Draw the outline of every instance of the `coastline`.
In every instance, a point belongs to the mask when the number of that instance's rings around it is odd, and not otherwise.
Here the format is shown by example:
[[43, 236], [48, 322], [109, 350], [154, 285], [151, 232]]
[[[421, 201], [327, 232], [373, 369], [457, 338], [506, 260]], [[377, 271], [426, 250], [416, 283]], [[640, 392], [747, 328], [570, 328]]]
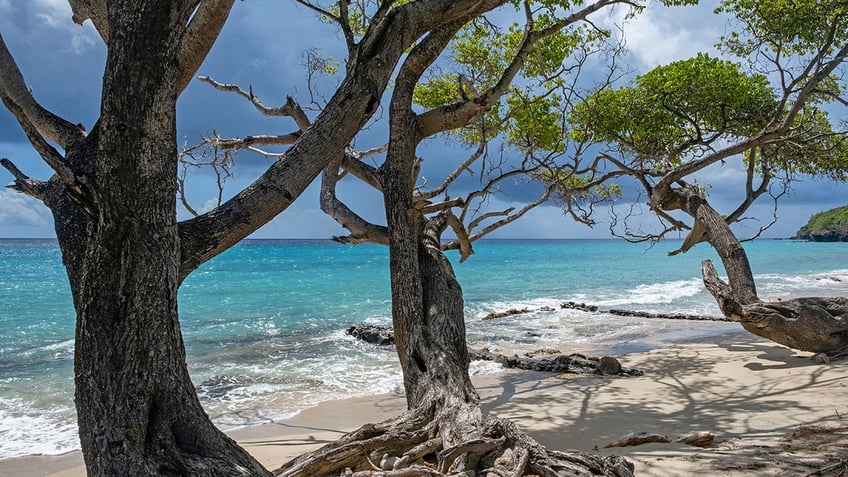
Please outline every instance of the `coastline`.
[[[480, 393], [484, 412], [515, 420], [520, 427], [551, 449], [573, 449], [625, 455], [636, 465], [636, 475], [679, 476], [700, 474], [717, 475], [794, 475], [815, 471], [836, 457], [848, 460], [848, 405], [843, 397], [848, 393], [848, 360], [827, 364], [815, 364], [806, 353], [800, 353], [742, 332], [666, 344], [663, 348], [619, 356], [624, 365], [645, 370], [645, 377], [617, 378], [549, 374], [507, 370], [495, 375], [474, 376], [473, 380]], [[228, 433], [269, 468], [277, 468], [289, 459], [331, 441], [365, 423], [384, 420], [400, 413], [406, 404], [399, 393], [325, 402], [279, 422], [234, 430]], [[73, 477], [85, 475], [79, 450], [58, 456], [29, 456], [0, 460], [0, 474], [21, 477], [40, 476]], [[603, 446], [630, 432], [653, 432], [668, 435], [672, 440], [689, 432], [712, 431], [717, 437], [713, 447], [701, 448], [676, 443], [607, 449]], [[791, 441], [782, 440], [800, 426], [828, 426], [836, 432], [813, 432], [810, 436]]]

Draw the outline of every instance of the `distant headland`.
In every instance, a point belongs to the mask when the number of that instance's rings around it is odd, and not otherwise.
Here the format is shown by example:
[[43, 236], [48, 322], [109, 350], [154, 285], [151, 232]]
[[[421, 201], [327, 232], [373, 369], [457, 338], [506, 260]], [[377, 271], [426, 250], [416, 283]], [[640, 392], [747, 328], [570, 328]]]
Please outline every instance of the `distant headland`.
[[813, 215], [806, 225], [803, 226], [796, 234], [795, 238], [797, 239], [821, 242], [843, 242], [848, 241], [848, 205], [842, 207], [836, 208]]

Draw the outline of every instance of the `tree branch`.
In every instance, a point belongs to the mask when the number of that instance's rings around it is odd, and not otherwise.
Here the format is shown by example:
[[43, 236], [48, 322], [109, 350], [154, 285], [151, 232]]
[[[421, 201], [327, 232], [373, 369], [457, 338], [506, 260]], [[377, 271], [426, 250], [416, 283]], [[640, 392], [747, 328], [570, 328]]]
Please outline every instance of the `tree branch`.
[[470, 100], [452, 104], [430, 110], [419, 116], [420, 129], [419, 133], [421, 138], [429, 137], [437, 133], [457, 128], [465, 125], [475, 116], [488, 109], [507, 92], [515, 77], [522, 68], [533, 47], [540, 41], [575, 23], [585, 20], [588, 16], [607, 6], [620, 3], [633, 5], [633, 2], [622, 0], [599, 0], [541, 30], [533, 30], [534, 24], [531, 13], [527, 12], [527, 21], [523, 35], [513, 59], [505, 69], [495, 85], [478, 97]]
[[81, 25], [86, 20], [90, 19], [104, 42], [108, 44], [110, 36], [110, 31], [107, 12], [106, 0], [68, 0], [73, 14], [72, 18], [75, 23]]
[[227, 84], [221, 83], [207, 76], [199, 76], [198, 80], [209, 84], [221, 91], [229, 92], [233, 92], [249, 100], [259, 112], [266, 116], [273, 117], [285, 116], [292, 117], [300, 129], [304, 131], [308, 128], [311, 122], [302, 108], [291, 96], [287, 96], [287, 101], [283, 106], [274, 108], [264, 105], [259, 98], [259, 97], [253, 94], [252, 87], [249, 92], [244, 90], [235, 84]]
[[336, 237], [333, 239], [345, 243], [357, 243], [370, 242], [388, 246], [388, 232], [386, 227], [375, 225], [365, 220], [337, 198], [335, 191], [336, 185], [339, 179], [339, 170], [341, 159], [333, 162], [325, 168], [322, 177], [320, 200], [320, 209], [332, 218], [343, 227], [352, 233], [349, 237], [341, 238]]
[[445, 179], [440, 185], [430, 191], [424, 192], [417, 195], [416, 199], [423, 200], [431, 199], [445, 191], [464, 171], [469, 170], [470, 166], [480, 158], [485, 151], [485, 143], [481, 142], [476, 151], [462, 163], [449, 175]]
[[180, 223], [181, 255], [180, 281], [200, 265], [249, 235], [288, 207], [332, 160], [339, 157], [359, 130], [378, 108], [380, 100], [401, 56], [425, 33], [448, 22], [458, 20], [467, 21], [505, 3], [505, 0], [434, 0], [425, 2], [409, 2], [391, 9], [380, 24], [366, 34], [357, 50], [357, 58], [336, 92], [314, 123], [286, 153], [285, 157], [274, 162], [264, 174], [248, 187], [212, 211]]
[[439, 203], [431, 204], [426, 201], [419, 201], [420, 204], [423, 204], [417, 209], [423, 214], [429, 214], [442, 211], [449, 210], [454, 207], [462, 207], [464, 203], [463, 199], [459, 198], [455, 198], [453, 199], [449, 199]]
[[368, 153], [372, 152], [376, 153], [385, 152], [387, 146], [380, 147], [361, 153], [355, 151], [345, 154], [341, 164], [342, 168], [378, 191], [382, 191], [382, 185], [379, 172], [376, 168], [363, 162], [360, 158], [367, 157]]
[[809, 79], [797, 94], [792, 104], [782, 117], [776, 115], [775, 120], [781, 120], [775, 127], [765, 129], [761, 133], [719, 150], [701, 159], [692, 161], [675, 168], [663, 177], [657, 184], [655, 189], [667, 189], [675, 182], [722, 160], [750, 149], [777, 141], [791, 129], [792, 123], [816, 90], [819, 84], [827, 78], [839, 65], [843, 64], [848, 56], [848, 44], [846, 44]]
[[47, 183], [32, 179], [24, 174], [7, 158], [0, 158], [0, 164], [12, 174], [15, 180], [9, 187], [20, 192], [38, 199], [43, 202], [46, 201], [46, 192]]
[[15, 103], [3, 97], [2, 102], [6, 107], [18, 120], [32, 145], [48, 166], [56, 172], [57, 176], [61, 179], [74, 191], [81, 195], [91, 193], [91, 185], [87, 178], [76, 173], [71, 167], [63, 156], [42, 137], [21, 108]]
[[178, 59], [179, 65], [178, 77], [176, 85], [178, 94], [184, 90], [198, 70], [214, 44], [230, 13], [235, 0], [204, 0], [200, 4], [192, 17], [180, 42]]
[[517, 220], [531, 210], [545, 202], [549, 199], [553, 192], [553, 187], [547, 187], [544, 193], [534, 201], [524, 205], [523, 207], [513, 214], [508, 215], [504, 218], [490, 225], [485, 227], [481, 230], [470, 235], [470, 240], [473, 242], [504, 226]]
[[5, 98], [17, 105], [20, 111], [16, 116], [23, 116], [34, 126], [39, 135], [57, 144], [65, 150], [85, 137], [83, 129], [56, 115], [44, 108], [36, 102], [23, 77], [14, 59], [0, 34], [0, 97]]

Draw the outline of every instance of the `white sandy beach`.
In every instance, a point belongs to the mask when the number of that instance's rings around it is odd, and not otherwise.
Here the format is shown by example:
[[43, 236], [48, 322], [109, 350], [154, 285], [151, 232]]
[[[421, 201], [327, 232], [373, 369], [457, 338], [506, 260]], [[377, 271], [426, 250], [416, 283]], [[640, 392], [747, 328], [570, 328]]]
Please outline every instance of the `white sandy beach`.
[[[846, 475], [848, 465], [848, 360], [827, 364], [815, 364], [806, 353], [799, 353], [747, 334], [739, 333], [674, 344], [661, 349], [620, 357], [624, 365], [645, 370], [643, 377], [619, 378], [575, 376], [506, 371], [498, 375], [474, 378], [486, 412], [513, 419], [543, 444], [554, 449], [577, 449], [625, 455], [635, 463], [637, 475], [672, 477], [694, 475], [740, 476]], [[356, 399], [325, 402], [282, 422], [231, 431], [231, 435], [269, 468], [276, 468], [294, 456], [329, 442], [364, 423], [383, 420], [398, 414], [405, 404], [401, 395], [382, 395]], [[20, 477], [41, 476], [75, 477], [85, 475], [79, 451], [59, 456], [37, 456], [0, 460], [0, 475]], [[690, 432], [709, 431], [717, 434], [713, 447], [700, 448], [677, 443], [606, 449], [602, 447], [625, 434], [637, 431], [661, 433], [673, 439]]]

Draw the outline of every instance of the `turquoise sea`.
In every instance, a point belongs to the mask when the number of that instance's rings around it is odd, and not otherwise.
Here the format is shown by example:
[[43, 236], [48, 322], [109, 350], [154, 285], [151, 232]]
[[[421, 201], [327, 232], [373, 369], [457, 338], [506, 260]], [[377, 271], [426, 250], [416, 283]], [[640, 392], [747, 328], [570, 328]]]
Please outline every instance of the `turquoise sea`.
[[[357, 342], [344, 334], [345, 327], [359, 322], [390, 324], [388, 252], [381, 246], [346, 246], [323, 240], [247, 240], [203, 266], [186, 280], [180, 291], [180, 311], [191, 373], [204, 406], [217, 424], [225, 428], [272, 422], [324, 400], [388, 392], [402, 385], [394, 350]], [[663, 242], [653, 247], [610, 240], [492, 240], [476, 243], [476, 254], [455, 269], [465, 292], [469, 345], [506, 353], [542, 348], [615, 355], [653, 348], [672, 340], [738, 331], [738, 324], [619, 317], [558, 307], [564, 301], [586, 302], [608, 308], [717, 315], [718, 310], [700, 282], [700, 259], [716, 257], [705, 244], [682, 256], [667, 256], [680, 242]], [[78, 448], [73, 400], [74, 312], [58, 246], [54, 240], [0, 240], [0, 458], [40, 453], [55, 454]], [[761, 240], [747, 245], [762, 298], [848, 293], [848, 244]], [[482, 315], [515, 307], [536, 309], [532, 313], [483, 322]], [[474, 363], [473, 373], [497, 373], [497, 365]]]

